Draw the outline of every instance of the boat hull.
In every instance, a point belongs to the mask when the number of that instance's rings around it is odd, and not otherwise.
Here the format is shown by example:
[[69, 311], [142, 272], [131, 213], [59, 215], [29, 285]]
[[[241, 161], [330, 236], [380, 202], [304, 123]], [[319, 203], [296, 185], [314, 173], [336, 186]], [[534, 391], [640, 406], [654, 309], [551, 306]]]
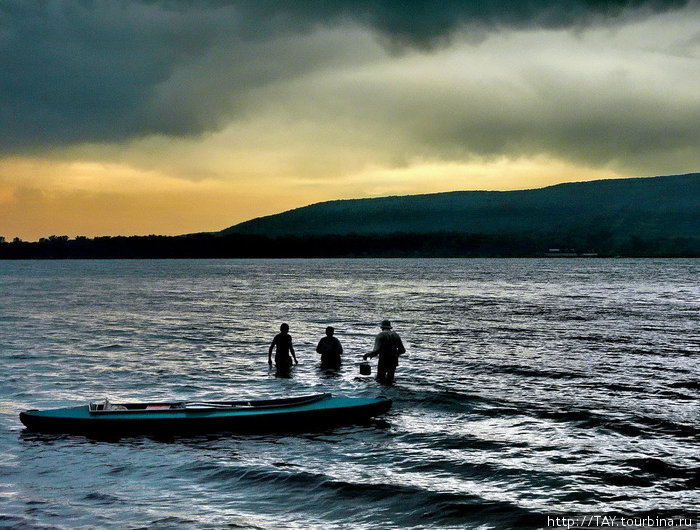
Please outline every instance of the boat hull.
[[184, 409], [152, 412], [146, 411], [130, 411], [96, 414], [90, 411], [88, 405], [40, 411], [33, 410], [20, 413], [20, 420], [30, 431], [92, 434], [99, 435], [117, 435], [139, 433], [194, 433], [311, 430], [339, 425], [358, 423], [387, 412], [391, 408], [392, 400], [384, 398], [355, 398], [329, 397], [318, 401], [288, 406], [226, 410], [216, 409]]

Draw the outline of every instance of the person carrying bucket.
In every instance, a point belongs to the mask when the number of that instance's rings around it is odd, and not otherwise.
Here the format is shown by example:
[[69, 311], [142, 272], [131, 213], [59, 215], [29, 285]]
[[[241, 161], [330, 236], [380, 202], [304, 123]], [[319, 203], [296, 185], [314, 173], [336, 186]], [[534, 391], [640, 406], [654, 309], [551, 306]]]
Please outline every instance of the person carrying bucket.
[[380, 326], [382, 331], [376, 335], [373, 352], [363, 355], [364, 360], [374, 357], [378, 355], [379, 359], [377, 367], [377, 380], [384, 383], [391, 384], [394, 378], [399, 356], [407, 352], [398, 333], [392, 330], [392, 326], [390, 320], [383, 320]]

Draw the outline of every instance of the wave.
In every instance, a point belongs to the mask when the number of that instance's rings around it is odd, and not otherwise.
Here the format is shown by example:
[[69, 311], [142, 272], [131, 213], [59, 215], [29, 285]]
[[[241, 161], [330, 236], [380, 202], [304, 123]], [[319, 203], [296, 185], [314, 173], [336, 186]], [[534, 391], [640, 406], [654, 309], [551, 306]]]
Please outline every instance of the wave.
[[647, 488], [664, 483], [664, 488], [671, 491], [684, 491], [698, 487], [699, 468], [695, 467], [686, 468], [674, 465], [657, 458], [649, 457], [642, 458], [631, 458], [618, 461], [607, 462], [605, 464], [623, 468], [620, 472], [613, 472], [597, 468], [592, 468], [587, 472], [588, 476], [599, 478], [607, 484], [620, 487]]
[[[395, 524], [415, 524], [416, 520], [429, 521], [434, 524], [467, 525], [488, 520], [498, 527], [522, 527], [534, 525], [541, 520], [541, 515], [505, 501], [493, 501], [468, 493], [455, 493], [434, 491], [417, 485], [392, 484], [384, 482], [339, 480], [326, 475], [304, 471], [287, 471], [276, 466], [272, 468], [235, 466], [217, 470], [200, 478], [206, 482], [223, 482], [237, 489], [244, 485], [254, 484], [260, 495], [274, 495], [283, 492], [285, 496], [299, 496], [317, 507], [332, 506], [331, 510], [342, 509], [345, 514], [353, 513], [354, 520], [361, 519], [365, 514], [375, 516], [378, 509], [390, 513]], [[483, 468], [478, 472], [485, 477], [489, 475], [489, 470]], [[267, 488], [271, 491], [259, 491]], [[300, 505], [301, 510], [308, 509]]]
[[583, 408], [574, 407], [566, 409], [553, 409], [522, 404], [507, 406], [483, 408], [475, 408], [471, 411], [475, 414], [489, 417], [510, 416], [527, 416], [569, 424], [574, 427], [584, 429], [601, 429], [632, 437], [666, 434], [681, 438], [693, 438], [700, 435], [700, 429], [693, 425], [676, 422], [666, 419], [636, 414], [623, 416], [617, 415], [608, 415]]
[[[608, 414], [583, 407], [551, 407], [547, 404], [513, 401], [475, 394], [445, 390], [431, 390], [421, 391], [402, 388], [401, 396], [395, 401], [403, 407], [412, 406], [455, 415], [465, 413], [492, 418], [522, 416], [567, 423], [576, 428], [585, 429], [600, 429], [628, 436], [644, 436], [662, 433], [682, 438], [696, 437], [700, 434], [698, 426], [677, 422], [669, 419], [633, 413], [622, 413], [615, 411]], [[537, 370], [527, 370], [512, 366], [508, 368], [512, 373], [536, 373], [541, 377], [566, 378], [585, 377], [574, 374], [562, 374]], [[606, 387], [615, 392], [623, 391], [641, 393], [643, 391], [637, 387], [616, 383], [595, 384], [595, 388]], [[692, 399], [692, 397], [677, 393], [665, 391], [669, 398]], [[591, 387], [585, 382], [582, 386]]]
[[26, 530], [41, 529], [45, 529], [48, 527], [44, 524], [35, 524], [32, 518], [26, 517], [19, 515], [10, 515], [0, 514], [0, 528], [14, 528]]
[[465, 406], [473, 406], [484, 403], [491, 403], [495, 401], [491, 398], [476, 394], [446, 390], [414, 390], [408, 389], [402, 389], [400, 400], [402, 404], [412, 404], [427, 408], [435, 408], [444, 409], [450, 411], [463, 410]]
[[623, 464], [636, 468], [640, 472], [662, 478], [667, 479], [682, 479], [697, 486], [699, 482], [700, 474], [700, 468], [696, 466], [694, 467], [683, 467], [673, 464], [667, 462], [658, 458], [646, 457], [644, 458], [631, 458], [623, 461]]
[[92, 348], [93, 351], [107, 351], [120, 350], [124, 348], [121, 344], [115, 343], [110, 344], [102, 345]]
[[[194, 519], [190, 519], [176, 516], [166, 516], [149, 521], [144, 527], [151, 528], [179, 528], [198, 527], [198, 521]], [[241, 526], [233, 525], [227, 524], [227, 528], [244, 528]]]
[[[520, 468], [501, 465], [494, 461], [474, 462], [458, 462], [432, 458], [426, 458], [409, 469], [416, 472], [424, 472], [432, 474], [439, 473], [455, 474], [462, 478], [473, 479], [495, 483], [511, 484], [516, 480], [521, 486], [527, 483], [527, 488], [537, 488], [545, 485], [550, 488], [565, 488], [569, 482], [557, 472], [549, 472], [543, 469]], [[513, 449], [513, 444], [508, 444], [509, 449]]]
[[486, 521], [498, 528], [516, 527], [521, 528], [534, 526], [541, 522], [542, 515], [505, 501], [489, 501], [479, 496], [466, 493], [449, 493], [429, 492], [419, 487], [384, 484], [359, 484], [342, 481], [326, 481], [323, 486], [355, 502], [372, 503], [380, 502], [384, 504], [384, 508], [391, 513], [395, 524], [415, 526], [416, 521], [433, 524], [450, 525], [463, 525], [482, 524]]
[[106, 493], [98, 492], [90, 492], [83, 497], [83, 499], [92, 503], [95, 503], [108, 505], [117, 503], [121, 500], [117, 497]]
[[686, 381], [679, 381], [669, 384], [670, 387], [675, 388], [683, 388], [691, 390], [700, 390], [700, 381], [694, 380], [690, 380]]
[[528, 368], [515, 365], [501, 365], [490, 369], [491, 372], [500, 373], [506, 373], [518, 375], [526, 377], [546, 378], [555, 379], [579, 379], [588, 378], [588, 376], [574, 371], [565, 371], [546, 370], [534, 368]]
[[421, 432], [402, 435], [402, 439], [405, 443], [412, 444], [423, 444], [427, 449], [446, 450], [456, 449], [459, 450], [478, 450], [495, 451], [510, 450], [514, 448], [530, 447], [527, 441], [507, 440], [488, 439], [473, 435], [467, 434], [450, 433], [449, 437], [431, 437], [427, 440], [425, 433]]

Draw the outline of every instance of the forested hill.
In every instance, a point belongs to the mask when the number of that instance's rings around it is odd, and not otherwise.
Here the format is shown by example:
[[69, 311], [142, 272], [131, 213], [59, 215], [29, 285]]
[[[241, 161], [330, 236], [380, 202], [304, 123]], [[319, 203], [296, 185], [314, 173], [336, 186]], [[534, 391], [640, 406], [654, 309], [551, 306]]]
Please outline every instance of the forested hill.
[[700, 257], [700, 173], [639, 179], [624, 179], [565, 184], [534, 190], [503, 192], [462, 192], [326, 202], [243, 223], [220, 232], [174, 236], [86, 237], [51, 236], [35, 242], [25, 242], [15, 237], [10, 243], [0, 236], [0, 259], [71, 258], [312, 258], [347, 257], [532, 257], [589, 255], [643, 257]]
[[339, 200], [315, 204], [278, 214], [251, 220], [223, 230], [221, 234], [257, 234], [269, 237], [293, 236], [417, 234], [452, 233], [514, 236], [521, 233], [537, 237], [564, 236], [589, 237], [596, 233], [602, 238], [625, 239], [631, 237], [655, 239], [699, 238], [700, 234], [700, 173], [647, 178], [617, 179], [562, 184], [539, 189], [506, 192], [484, 191], [457, 192], [351, 200]]

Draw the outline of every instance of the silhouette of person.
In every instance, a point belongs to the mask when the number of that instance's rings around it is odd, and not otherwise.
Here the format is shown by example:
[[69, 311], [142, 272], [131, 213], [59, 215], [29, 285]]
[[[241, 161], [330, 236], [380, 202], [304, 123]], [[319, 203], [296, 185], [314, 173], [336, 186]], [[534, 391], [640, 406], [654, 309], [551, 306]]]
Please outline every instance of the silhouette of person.
[[321, 368], [328, 369], [339, 369], [341, 364], [341, 357], [343, 350], [341, 343], [334, 335], [334, 328], [329, 325], [326, 329], [326, 336], [320, 339], [320, 340], [315, 351], [321, 355]]
[[278, 374], [287, 374], [292, 366], [292, 357], [294, 361], [294, 364], [298, 364], [292, 342], [292, 338], [289, 334], [289, 324], [283, 323], [280, 327], [280, 333], [275, 336], [270, 346], [268, 354], [268, 363], [271, 368], [272, 364], [272, 352], [276, 347], [275, 362]]
[[383, 320], [380, 326], [382, 331], [376, 335], [374, 348], [372, 352], [364, 355], [363, 359], [371, 358], [378, 355], [379, 359], [377, 367], [377, 380], [381, 382], [389, 384], [393, 383], [399, 356], [405, 353], [406, 350], [399, 335], [393, 330], [389, 320]]

